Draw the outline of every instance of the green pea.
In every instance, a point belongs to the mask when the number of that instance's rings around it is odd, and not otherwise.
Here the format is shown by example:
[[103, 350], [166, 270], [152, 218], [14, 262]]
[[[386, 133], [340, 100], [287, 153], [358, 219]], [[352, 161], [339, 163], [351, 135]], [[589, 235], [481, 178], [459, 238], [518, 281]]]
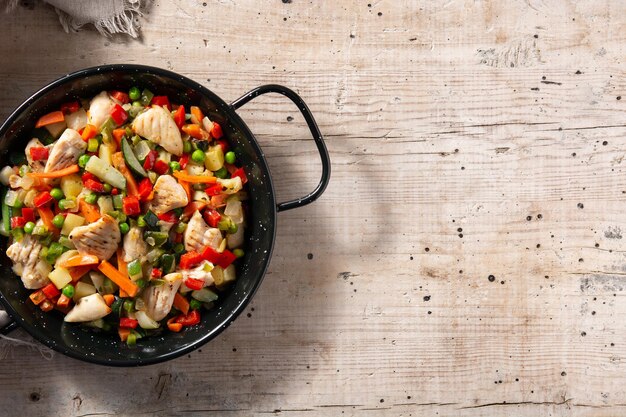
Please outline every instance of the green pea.
[[71, 284], [69, 284], [64, 287], [63, 286], [62, 292], [66, 297], [71, 298], [74, 296], [75, 292], [75, 287]]
[[198, 149], [193, 152], [191, 157], [194, 162], [199, 163], [203, 163], [205, 158], [205, 155], [203, 151], [199, 149]]
[[33, 231], [35, 227], [35, 223], [30, 221], [24, 225], [24, 232], [28, 234], [31, 234]]
[[185, 222], [181, 222], [176, 225], [175, 230], [176, 233], [183, 233], [186, 229], [187, 228], [187, 224]]
[[192, 299], [189, 304], [190, 308], [193, 310], [197, 310], [201, 308], [202, 304], [201, 302], [195, 299]]
[[234, 152], [232, 151], [228, 151], [224, 156], [226, 162], [230, 164], [234, 164], [236, 159], [236, 156]]
[[65, 197], [62, 190], [59, 188], [53, 188], [50, 192], [50, 194], [53, 198], [57, 200], [57, 201], [62, 199]]
[[61, 199], [58, 204], [60, 209], [62, 210], [66, 210], [71, 208], [75, 208], [76, 207], [76, 203], [74, 199], [67, 199], [63, 198], [65, 199]]
[[142, 105], [141, 101], [133, 101], [132, 104], [133, 107], [143, 107], [143, 103]]
[[90, 155], [84, 154], [79, 158], [78, 163], [81, 168], [84, 168], [88, 162], [91, 157]]
[[179, 243], [175, 245], [173, 249], [176, 254], [181, 254], [185, 249], [184, 250], [184, 245], [181, 243]]
[[59, 214], [55, 216], [52, 221], [53, 225], [58, 228], [62, 228], [65, 220], [65, 218], [63, 215]]
[[112, 190], [112, 186], [110, 184], [106, 183], [104, 183], [103, 186], [105, 193], [110, 193]]
[[119, 224], [120, 231], [123, 235], [124, 234], [128, 233], [130, 228], [128, 224], [124, 222]]
[[228, 228], [228, 231], [226, 231], [230, 234], [233, 234], [237, 232], [238, 230], [238, 225], [233, 222], [231, 222]]
[[226, 168], [225, 167], [221, 167], [221, 168], [214, 172], [215, 177], [222, 179], [223, 179], [227, 178], [228, 172]]
[[188, 141], [184, 141], [183, 144], [183, 152], [188, 154], [189, 153], [192, 151], [192, 146], [190, 142]]
[[98, 194], [92, 193], [86, 196], [85, 197], [85, 202], [87, 202], [89, 204], [95, 204], [97, 200], [98, 196], [96, 195]]
[[139, 100], [141, 97], [141, 91], [138, 87], [134, 86], [130, 88], [129, 93], [129, 98], [134, 101]]
[[233, 254], [238, 258], [239, 258], [243, 257], [245, 253], [243, 253], [245, 252], [241, 249], [238, 248], [233, 250]]
[[181, 170], [181, 166], [179, 162], [175, 161], [173, 161], [169, 163], [169, 165], [172, 171], [177, 171]]

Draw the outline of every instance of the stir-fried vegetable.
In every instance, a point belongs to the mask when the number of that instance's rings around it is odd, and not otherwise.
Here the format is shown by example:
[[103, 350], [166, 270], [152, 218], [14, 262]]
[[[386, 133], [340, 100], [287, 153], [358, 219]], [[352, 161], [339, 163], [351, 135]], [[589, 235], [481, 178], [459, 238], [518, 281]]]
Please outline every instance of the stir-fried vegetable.
[[220, 295], [236, 278], [236, 263], [244, 256], [246, 195], [242, 188], [247, 179], [244, 169], [238, 166], [236, 149], [230, 149], [220, 124], [209, 119], [198, 106], [184, 106], [144, 88], [134, 86], [127, 91], [104, 91], [89, 100], [72, 100], [60, 105], [59, 109], [40, 117], [31, 133], [25, 152], [10, 154], [11, 165], [0, 169], [0, 181], [4, 187], [0, 196], [1, 214], [0, 233], [11, 240], [7, 254], [26, 288], [32, 290], [29, 300], [43, 311], [59, 310], [67, 322], [78, 322], [96, 330], [116, 333], [131, 346], [143, 337], [166, 330], [176, 332], [199, 323], [203, 312], [219, 301]]

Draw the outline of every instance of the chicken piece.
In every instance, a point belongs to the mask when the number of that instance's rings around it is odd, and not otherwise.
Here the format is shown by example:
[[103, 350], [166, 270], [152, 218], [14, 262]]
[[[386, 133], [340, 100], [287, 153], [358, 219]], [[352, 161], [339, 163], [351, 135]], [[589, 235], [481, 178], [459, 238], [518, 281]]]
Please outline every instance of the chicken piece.
[[142, 230], [138, 227], [135, 226], [130, 228], [129, 232], [125, 235], [123, 240], [124, 254], [124, 262], [130, 262], [137, 259], [142, 260], [148, 251], [148, 247], [143, 238]]
[[159, 321], [166, 317], [171, 310], [175, 295], [180, 287], [182, 282], [183, 277], [181, 273], [171, 273], [166, 275], [163, 279], [165, 283], [159, 286], [150, 286], [144, 290], [142, 295], [146, 308], [146, 312], [154, 321]]
[[74, 228], [68, 236], [80, 254], [89, 254], [97, 256], [101, 260], [108, 260], [115, 252], [121, 240], [121, 234], [117, 221], [108, 215], [104, 215], [102, 218], [95, 222], [90, 224]]
[[185, 286], [184, 281], [188, 278], [190, 278], [204, 281], [204, 287], [210, 286], [214, 284], [214, 279], [212, 274], [213, 266], [209, 261], [204, 261], [197, 267], [192, 269], [184, 270], [179, 271], [183, 274], [183, 283], [181, 287], [180, 291], [184, 293], [191, 290]]
[[217, 250], [220, 246], [222, 241], [222, 235], [219, 229], [210, 227], [207, 225], [199, 211], [196, 211], [191, 218], [184, 233], [184, 243], [186, 251], [194, 251], [201, 252], [207, 245]]
[[138, 115], [133, 122], [132, 127], [135, 132], [141, 136], [159, 145], [172, 154], [179, 156], [183, 154], [183, 144], [180, 132], [169, 111], [162, 107], [158, 106], [157, 105]]
[[32, 172], [43, 172], [46, 164], [45, 160], [34, 161], [30, 153], [30, 148], [35, 147], [44, 147], [43, 143], [42, 143], [36, 138], [32, 138], [26, 146], [25, 151], [26, 156], [28, 164]]
[[79, 299], [77, 303], [67, 314], [64, 318], [64, 322], [86, 322], [96, 320], [104, 317], [112, 311], [103, 298], [99, 293], [93, 293], [95, 294], [88, 295]]
[[88, 118], [89, 124], [94, 125], [98, 129], [110, 118], [110, 114], [116, 103], [111, 99], [106, 91], [102, 91], [101, 93], [96, 96], [91, 100], [88, 114]]
[[78, 132], [71, 129], [66, 129], [58, 140], [54, 144], [51, 150], [45, 166], [44, 172], [50, 172], [59, 170], [70, 166], [77, 163], [79, 156], [85, 152], [87, 145]]
[[170, 175], [161, 175], [154, 184], [154, 195], [153, 199], [149, 204], [149, 209], [159, 215], [180, 207], [185, 207], [188, 203], [188, 197], [183, 187]]
[[42, 249], [41, 243], [35, 238], [26, 233], [20, 242], [15, 242], [7, 249], [6, 253], [13, 263], [13, 271], [20, 277], [26, 289], [38, 289], [43, 287], [49, 283], [48, 275], [52, 270], [51, 266], [40, 257], [40, 253]]

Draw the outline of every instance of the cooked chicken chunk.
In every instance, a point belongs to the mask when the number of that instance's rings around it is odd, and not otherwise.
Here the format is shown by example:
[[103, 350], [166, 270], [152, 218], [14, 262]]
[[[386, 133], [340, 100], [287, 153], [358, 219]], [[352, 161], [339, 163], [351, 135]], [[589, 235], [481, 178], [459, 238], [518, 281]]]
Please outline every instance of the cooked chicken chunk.
[[183, 151], [183, 144], [180, 132], [170, 113], [165, 108], [158, 106], [157, 105], [138, 115], [133, 122], [132, 126], [134, 131], [141, 136], [161, 146], [169, 152], [180, 157]]
[[215, 249], [219, 248], [222, 241], [222, 235], [218, 228], [212, 228], [207, 225], [199, 211], [196, 211], [191, 218], [184, 233], [184, 243], [186, 251], [202, 251], [207, 245]]
[[87, 145], [78, 132], [71, 129], [66, 129], [58, 140], [54, 144], [51, 150], [45, 166], [44, 172], [56, 171], [70, 166], [77, 163], [78, 157], [85, 152]]
[[88, 119], [90, 124], [94, 125], [98, 129], [109, 119], [111, 112], [116, 103], [111, 99], [106, 91], [103, 91], [92, 99], [90, 103], [89, 111], [89, 115]]
[[112, 311], [103, 298], [98, 292], [90, 295], [80, 298], [75, 306], [67, 314], [64, 319], [65, 322], [86, 322], [96, 320], [104, 317]]
[[43, 287], [49, 282], [48, 275], [51, 271], [51, 266], [40, 257], [40, 253], [42, 249], [41, 243], [35, 238], [28, 234], [25, 234], [22, 240], [18, 242], [14, 242], [6, 251], [7, 256], [13, 261], [13, 271], [20, 276], [26, 289], [38, 289]]
[[138, 227], [135, 226], [130, 228], [129, 232], [125, 235], [123, 240], [124, 254], [124, 262], [130, 262], [137, 259], [141, 260], [148, 251], [148, 247], [143, 239], [142, 230]]
[[[181, 271], [184, 281], [188, 278], [203, 280], [205, 287], [210, 286], [214, 284], [214, 280], [213, 276], [211, 272], [214, 267], [207, 261], [203, 261], [198, 267], [191, 269]], [[185, 287], [186, 290], [189, 291], [189, 289]], [[182, 288], [180, 292], [183, 292]]]
[[102, 218], [95, 222], [90, 224], [74, 228], [70, 234], [69, 238], [81, 254], [89, 254], [97, 256], [101, 260], [107, 260], [115, 253], [121, 238], [120, 230], [117, 221], [108, 215], [104, 215]]
[[165, 282], [163, 285], [157, 286], [150, 286], [144, 291], [142, 296], [146, 306], [146, 313], [154, 320], [159, 321], [166, 317], [170, 311], [176, 294], [182, 282], [182, 273], [170, 273], [163, 278]]
[[31, 156], [30, 152], [30, 148], [35, 147], [45, 147], [37, 138], [32, 138], [28, 143], [25, 148], [25, 152], [29, 167], [34, 172], [43, 172], [46, 163], [44, 160], [34, 161]]
[[183, 187], [170, 175], [161, 175], [154, 184], [154, 195], [153, 199], [149, 204], [149, 209], [159, 215], [180, 207], [185, 207], [188, 203], [188, 197]]

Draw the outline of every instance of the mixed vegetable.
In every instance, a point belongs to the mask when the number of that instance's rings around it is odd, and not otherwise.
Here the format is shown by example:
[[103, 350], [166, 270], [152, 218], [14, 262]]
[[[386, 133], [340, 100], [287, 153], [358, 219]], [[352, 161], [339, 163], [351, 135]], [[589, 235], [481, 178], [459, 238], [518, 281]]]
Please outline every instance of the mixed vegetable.
[[199, 323], [203, 309], [211, 309], [223, 290], [236, 279], [236, 260], [243, 256], [246, 194], [243, 187], [247, 179], [217, 122], [213, 122], [196, 106], [175, 105], [165, 96], [156, 96], [147, 89], [134, 87], [127, 91], [104, 91], [89, 100], [69, 102], [39, 119], [24, 152], [11, 154], [11, 164], [0, 171], [0, 180], [5, 186], [1, 197], [2, 219], [0, 233], [11, 238], [7, 254], [26, 288], [33, 291], [29, 299], [43, 311], [57, 310], [64, 314], [64, 320], [118, 333], [121, 340], [133, 346], [139, 338], [167, 329], [176, 332]]

